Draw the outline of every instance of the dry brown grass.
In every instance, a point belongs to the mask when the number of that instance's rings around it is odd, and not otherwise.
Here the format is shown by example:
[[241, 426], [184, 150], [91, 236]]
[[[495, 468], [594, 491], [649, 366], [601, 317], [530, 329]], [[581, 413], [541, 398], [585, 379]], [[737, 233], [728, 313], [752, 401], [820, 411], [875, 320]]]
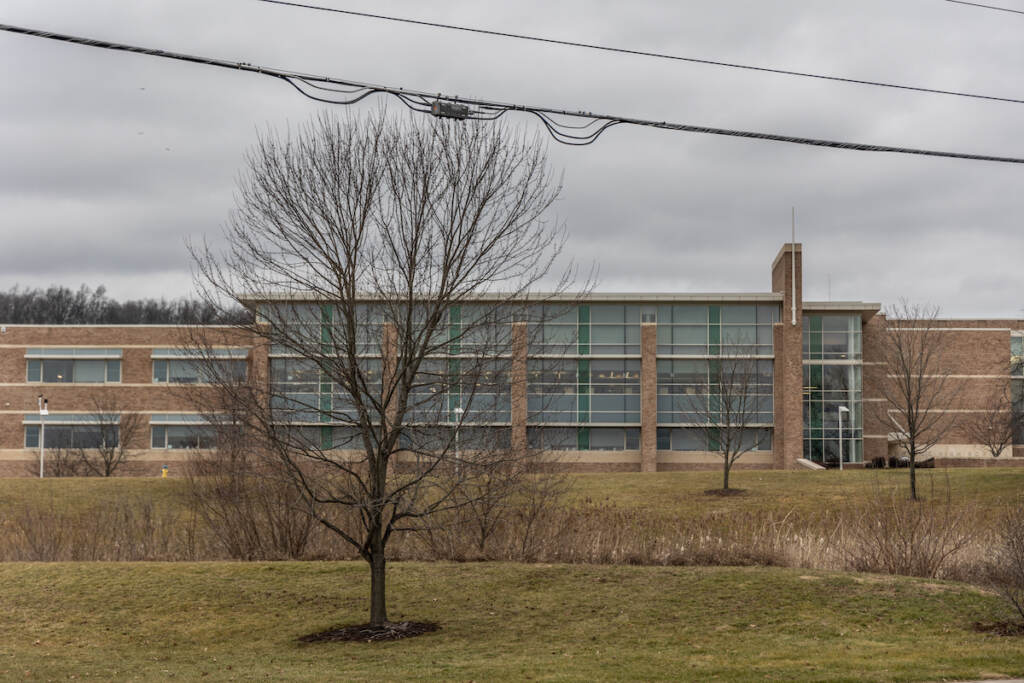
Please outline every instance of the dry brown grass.
[[[563, 495], [511, 501], [483, 539], [470, 508], [453, 511], [421, 531], [397, 534], [389, 545], [389, 556], [396, 560], [504, 561], [523, 562], [699, 566], [752, 565], [859, 571], [978, 580], [991, 552], [1003, 508], [976, 504], [972, 495], [954, 495], [948, 483], [925, 501], [912, 503], [896, 489], [881, 486], [858, 491], [842, 504], [825, 508], [766, 506], [753, 508], [745, 497], [730, 507], [717, 501], [706, 509], [679, 514], [666, 507], [627, 506]], [[266, 507], [265, 491], [230, 492], [231, 505], [211, 508], [209, 499], [182, 487], [162, 495], [122, 492], [112, 499], [64, 499], [52, 488], [47, 495], [6, 504], [0, 524], [0, 560], [60, 561], [77, 560], [206, 560], [355, 559], [355, 552], [330, 531], [309, 521], [296, 508], [283, 512]], [[331, 520], [341, 526], [357, 522], [342, 516]]]

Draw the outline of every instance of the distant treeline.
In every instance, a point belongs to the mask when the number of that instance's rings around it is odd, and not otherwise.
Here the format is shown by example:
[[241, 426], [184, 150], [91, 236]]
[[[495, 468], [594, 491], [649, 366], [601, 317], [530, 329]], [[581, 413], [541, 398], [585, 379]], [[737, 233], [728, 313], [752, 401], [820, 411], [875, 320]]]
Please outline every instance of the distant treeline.
[[185, 298], [173, 299], [142, 299], [119, 302], [107, 296], [105, 287], [101, 285], [94, 290], [83, 284], [77, 291], [61, 286], [52, 286], [46, 289], [21, 289], [17, 286], [5, 292], [0, 292], [0, 323], [13, 324], [224, 324], [243, 322], [249, 318], [249, 311], [240, 307], [222, 312], [209, 303]]

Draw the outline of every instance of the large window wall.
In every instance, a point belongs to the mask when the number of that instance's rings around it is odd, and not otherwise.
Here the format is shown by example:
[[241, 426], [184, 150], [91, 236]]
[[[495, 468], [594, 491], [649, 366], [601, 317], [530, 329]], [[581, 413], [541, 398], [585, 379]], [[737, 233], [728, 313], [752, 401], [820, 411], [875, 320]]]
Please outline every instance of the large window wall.
[[848, 315], [805, 314], [803, 320], [803, 388], [804, 458], [830, 466], [838, 466], [841, 449], [843, 462], [861, 462], [863, 458], [863, 423], [861, 318], [858, 314]]
[[773, 326], [779, 319], [779, 303], [726, 303], [720, 304], [684, 303], [659, 306], [657, 314], [657, 449], [662, 450], [691, 451], [717, 451], [719, 445], [710, 426], [717, 425], [743, 430], [743, 438], [751, 450], [770, 450], [772, 446], [772, 428], [774, 417], [774, 361]]
[[[432, 425], [444, 430], [462, 422], [459, 439], [467, 442], [476, 425], [486, 427], [490, 444], [505, 442], [511, 417], [509, 374], [511, 359], [511, 325], [518, 312], [487, 305], [460, 305], [447, 309], [431, 340], [437, 347], [422, 362], [410, 395], [405, 420], [419, 441], [429, 441], [427, 432]], [[337, 307], [326, 305], [284, 304], [262, 307], [262, 315], [284, 328], [285, 343], [272, 344], [270, 362], [272, 406], [277, 411], [276, 420], [295, 426], [297, 435], [324, 448], [356, 447], [348, 426], [357, 416], [353, 395], [343, 383], [333, 382], [329, 364], [333, 353], [341, 353], [350, 335]], [[384, 311], [372, 305], [358, 307], [355, 334], [363, 394], [369, 396], [371, 420], [382, 408], [385, 354], [402, 352], [398, 344], [388, 347]], [[421, 322], [426, 311], [412, 311], [413, 335], [418, 318]], [[323, 365], [302, 355], [324, 356]]]
[[[550, 302], [488, 321], [483, 317], [489, 306], [466, 305], [451, 307], [438, 334], [438, 353], [426, 359], [421, 369], [423, 380], [411, 396], [408, 422], [415, 424], [511, 425], [512, 421], [509, 378], [513, 324], [526, 323], [527, 354], [526, 383], [528, 441], [535, 446], [555, 450], [639, 450], [641, 417], [641, 332], [643, 323], [656, 323], [657, 349], [657, 424], [668, 429], [658, 442], [688, 450], [695, 441], [689, 429], [714, 419], [714, 408], [722, 402], [721, 377], [743, 365], [749, 386], [747, 425], [760, 450], [770, 448], [773, 417], [773, 324], [779, 320], [779, 303], [603, 303]], [[288, 421], [321, 430], [332, 425], [340, 427], [348, 416], [345, 392], [334, 386], [319, 368], [282, 346], [274, 346], [270, 358], [274, 404]], [[339, 321], [331, 306], [292, 306], [291, 323], [311, 340], [327, 346]], [[368, 382], [379, 386], [383, 364], [383, 317], [366, 308], [367, 331], [359, 332]], [[489, 360], [480, 358], [479, 350], [506, 346], [507, 354]]]
[[536, 359], [530, 358], [527, 363], [527, 397], [528, 423], [597, 423], [640, 424], [640, 381], [641, 361], [637, 359], [584, 358]]
[[779, 320], [779, 306], [775, 304], [676, 304], [658, 306], [657, 351], [659, 356], [752, 356], [773, 356], [773, 324]]
[[744, 358], [719, 358], [715, 359], [661, 359], [657, 360], [658, 386], [658, 425], [687, 424], [703, 424], [716, 421], [716, 415], [721, 414], [723, 399], [733, 402], [731, 414], [741, 418], [747, 424], [735, 426], [771, 425], [773, 421], [773, 381], [774, 369], [772, 360]]

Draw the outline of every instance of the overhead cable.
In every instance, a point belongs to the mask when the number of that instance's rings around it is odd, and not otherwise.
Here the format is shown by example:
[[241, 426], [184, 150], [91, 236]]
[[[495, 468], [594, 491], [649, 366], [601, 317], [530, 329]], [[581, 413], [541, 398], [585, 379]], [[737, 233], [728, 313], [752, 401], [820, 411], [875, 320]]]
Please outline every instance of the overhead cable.
[[[346, 105], [353, 104], [373, 94], [387, 94], [395, 97], [413, 111], [431, 113], [436, 102], [446, 102], [470, 106], [466, 119], [495, 120], [512, 111], [526, 112], [538, 118], [556, 141], [567, 145], [586, 145], [595, 142], [602, 133], [613, 126], [623, 124], [669, 130], [772, 141], [811, 146], [861, 151], [880, 152], [1004, 163], [1024, 164], [1024, 158], [985, 155], [838, 141], [711, 127], [544, 107], [532, 106], [456, 96], [398, 87], [379, 85], [332, 77], [314, 75], [255, 65], [111, 42], [8, 25], [0, 24], [2, 31], [93, 47], [134, 53], [260, 74], [280, 79], [288, 83], [305, 97], [324, 103]], [[559, 117], [582, 120], [582, 124], [562, 122]]]
[[265, 3], [387, 21], [529, 41], [639, 56], [790, 76], [934, 94], [1019, 104], [1024, 104], [1024, 99], [923, 87], [790, 70], [676, 55], [550, 38], [400, 17], [341, 9], [287, 0], [256, 0]]
[[948, 2], [992, 10], [1011, 13], [1024, 14], [1024, 10], [1020, 10], [1003, 7], [989, 5], [972, 2], [968, 2], [964, 0], [945, 0]]

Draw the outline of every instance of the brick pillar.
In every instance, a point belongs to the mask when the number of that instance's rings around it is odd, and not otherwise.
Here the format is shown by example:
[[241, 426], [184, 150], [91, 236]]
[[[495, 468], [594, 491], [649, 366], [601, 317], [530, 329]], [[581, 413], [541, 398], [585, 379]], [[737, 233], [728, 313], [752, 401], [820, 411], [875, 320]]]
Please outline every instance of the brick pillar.
[[877, 314], [862, 326], [863, 369], [862, 373], [863, 442], [863, 461], [868, 462], [877, 457], [887, 458], [889, 449], [888, 434], [894, 430], [894, 426], [888, 418], [887, 406], [883, 395], [886, 371], [885, 357], [882, 351], [887, 324], [887, 317], [883, 314]]
[[796, 460], [803, 457], [803, 384], [802, 329], [802, 250], [800, 244], [786, 243], [772, 263], [772, 291], [783, 295], [780, 321], [774, 325], [773, 335], [774, 347], [774, 419], [773, 452], [774, 468], [787, 469], [794, 467]]
[[513, 324], [512, 331], [512, 361], [510, 371], [511, 444], [514, 452], [518, 454], [524, 453], [528, 447], [527, 436], [527, 328], [526, 322], [518, 322]]
[[653, 323], [642, 323], [641, 329], [641, 472], [657, 472], [657, 375], [656, 366], [657, 344], [657, 325]]

